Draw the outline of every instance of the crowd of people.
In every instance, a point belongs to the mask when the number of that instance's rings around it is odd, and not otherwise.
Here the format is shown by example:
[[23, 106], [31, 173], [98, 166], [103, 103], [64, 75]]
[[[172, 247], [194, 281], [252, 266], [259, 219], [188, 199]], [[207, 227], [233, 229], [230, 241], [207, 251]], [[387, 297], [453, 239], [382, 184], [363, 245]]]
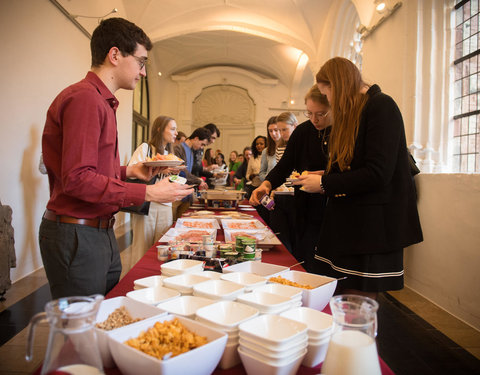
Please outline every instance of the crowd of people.
[[[84, 79], [62, 91], [49, 108], [42, 140], [43, 158], [50, 185], [50, 198], [39, 231], [40, 249], [53, 298], [76, 295], [106, 294], [118, 281], [122, 267], [113, 228], [114, 214], [123, 208], [142, 206], [147, 202], [146, 211], [132, 217], [134, 258], [140, 258], [191, 204], [196, 191], [222, 185], [246, 191], [246, 196], [291, 253], [305, 264], [306, 271], [339, 278], [348, 277], [339, 284], [339, 291], [375, 297], [377, 292], [403, 288], [403, 248], [423, 240], [417, 209], [414, 183], [410, 170], [402, 116], [395, 102], [375, 85], [364, 82], [358, 69], [351, 61], [338, 57], [328, 60], [316, 74], [316, 83], [305, 96], [305, 116], [309, 119], [300, 124], [292, 112], [281, 113], [268, 119], [264, 135], [258, 135], [242, 151], [214, 149], [212, 145], [222, 134], [213, 122], [195, 129], [189, 135], [179, 131], [174, 117], [160, 116], [152, 122], [150, 138], [135, 150], [127, 166], [120, 167], [115, 110], [119, 104], [114, 94], [119, 89], [133, 90], [139, 79], [146, 75], [145, 65], [152, 43], [146, 34], [134, 24], [121, 18], [110, 18], [101, 21], [91, 37], [92, 67]], [[172, 153], [185, 161], [184, 167], [168, 168], [146, 167], [143, 162], [156, 153], [163, 155]], [[274, 193], [294, 171], [300, 174], [293, 182], [294, 195]], [[275, 199], [275, 208], [269, 212], [259, 202], [266, 193]], [[187, 184], [171, 183], [168, 177], [173, 174], [183, 176]], [[140, 180], [146, 183], [132, 183], [126, 178]]]

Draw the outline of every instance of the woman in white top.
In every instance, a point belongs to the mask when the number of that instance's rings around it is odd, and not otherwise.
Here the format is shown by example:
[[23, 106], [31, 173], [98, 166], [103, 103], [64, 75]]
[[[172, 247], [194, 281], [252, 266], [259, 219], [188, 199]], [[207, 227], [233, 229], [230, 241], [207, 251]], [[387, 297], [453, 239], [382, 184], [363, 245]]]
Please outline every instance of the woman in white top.
[[[159, 204], [151, 201], [148, 216], [132, 214], [132, 226], [133, 236], [131, 265], [135, 264], [145, 253], [169, 228], [173, 223], [171, 203]], [[173, 118], [165, 116], [159, 116], [155, 120], [152, 126], [150, 140], [146, 143], [142, 143], [135, 151], [129, 163], [131, 165], [145, 161], [148, 156], [153, 156], [157, 154], [166, 155], [173, 152], [173, 147], [177, 134], [177, 124]], [[170, 168], [163, 174], [178, 173], [177, 169]], [[161, 178], [165, 176], [158, 176]]]
[[260, 180], [263, 182], [268, 173], [275, 167], [277, 161], [275, 157], [275, 152], [278, 145], [281, 139], [281, 135], [279, 130], [277, 126], [277, 116], [272, 116], [267, 123], [267, 147], [263, 150], [261, 158], [261, 165], [259, 175]]

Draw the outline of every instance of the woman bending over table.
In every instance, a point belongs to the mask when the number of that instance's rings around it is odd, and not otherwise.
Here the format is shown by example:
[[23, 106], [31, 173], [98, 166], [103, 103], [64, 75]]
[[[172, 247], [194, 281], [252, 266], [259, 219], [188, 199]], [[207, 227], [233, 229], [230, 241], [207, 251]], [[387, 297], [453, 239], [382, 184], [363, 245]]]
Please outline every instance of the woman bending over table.
[[324, 175], [313, 175], [301, 176], [295, 184], [302, 185], [305, 191], [326, 194], [327, 204], [315, 256], [316, 272], [334, 277], [348, 276], [341, 284], [343, 293], [355, 293], [376, 297], [376, 292], [403, 289], [403, 249], [423, 240], [409, 165], [403, 120], [399, 109], [393, 99], [382, 92], [378, 85], [369, 85], [364, 82], [358, 69], [351, 61], [339, 56], [327, 61], [316, 75], [319, 90], [326, 95], [330, 104], [334, 122], [329, 141], [329, 161]]

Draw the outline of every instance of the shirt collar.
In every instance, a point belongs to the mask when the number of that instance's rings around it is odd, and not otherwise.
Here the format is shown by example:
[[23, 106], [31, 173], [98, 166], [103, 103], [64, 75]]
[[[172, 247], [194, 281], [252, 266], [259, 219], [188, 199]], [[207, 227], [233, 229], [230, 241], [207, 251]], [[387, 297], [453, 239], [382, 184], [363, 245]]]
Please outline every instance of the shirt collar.
[[106, 86], [100, 78], [93, 72], [89, 71], [86, 76], [85, 80], [92, 84], [96, 88], [99, 93], [108, 103], [111, 107], [111, 108], [115, 110], [118, 108], [119, 102], [118, 100], [111, 92]]

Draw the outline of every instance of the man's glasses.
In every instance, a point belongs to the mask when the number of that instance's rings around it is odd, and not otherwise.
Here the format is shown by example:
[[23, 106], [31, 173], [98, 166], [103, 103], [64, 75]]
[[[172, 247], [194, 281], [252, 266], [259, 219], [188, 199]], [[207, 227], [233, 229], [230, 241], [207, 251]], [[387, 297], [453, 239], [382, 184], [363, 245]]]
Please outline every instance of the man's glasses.
[[325, 112], [322, 112], [312, 113], [308, 111], [303, 112], [303, 113], [306, 117], [310, 119], [314, 118], [318, 119], [325, 118], [329, 113], [329, 111]]
[[136, 59], [139, 65], [141, 71], [145, 66], [147, 61], [147, 59], [143, 57], [134, 56], [136, 55], [130, 55]]

